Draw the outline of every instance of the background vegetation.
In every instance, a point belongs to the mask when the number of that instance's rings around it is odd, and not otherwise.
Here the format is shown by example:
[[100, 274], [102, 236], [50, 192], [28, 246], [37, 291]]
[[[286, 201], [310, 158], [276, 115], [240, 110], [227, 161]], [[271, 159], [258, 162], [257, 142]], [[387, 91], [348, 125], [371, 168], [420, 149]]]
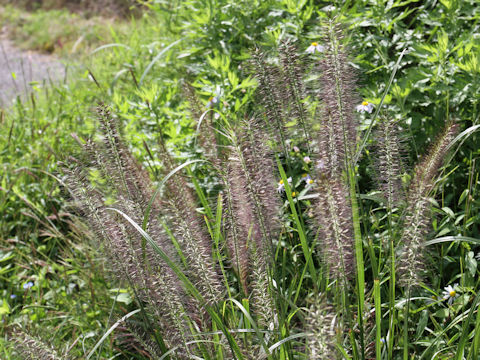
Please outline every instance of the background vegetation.
[[[188, 1], [150, 1], [143, 4], [141, 15], [111, 22], [80, 13], [52, 9], [46, 2], [30, 12], [10, 6], [2, 7], [0, 18], [8, 24], [12, 37], [25, 47], [48, 52], [56, 51], [67, 59], [69, 70], [67, 80], [54, 84], [32, 84], [33, 95], [27, 102], [16, 101], [0, 115], [0, 258], [1, 308], [3, 337], [0, 347], [2, 358], [14, 358], [12, 345], [7, 341], [6, 329], [17, 322], [35, 335], [49, 335], [45, 340], [72, 357], [84, 357], [118, 318], [136, 308], [132, 291], [118, 287], [103, 269], [103, 258], [88, 242], [65, 198], [58, 165], [78, 153], [75, 138], [95, 138], [99, 124], [94, 110], [100, 101], [108, 105], [121, 125], [121, 132], [132, 153], [155, 176], [161, 167], [157, 155], [163, 141], [181, 163], [198, 157], [200, 150], [194, 140], [196, 121], [184, 92], [185, 84], [191, 83], [199, 99], [201, 110], [206, 110], [209, 98], [215, 96], [220, 100], [217, 112], [234, 122], [253, 113], [258, 104], [248, 61], [254, 48], [260, 48], [274, 63], [281, 40], [294, 41], [307, 65], [311, 63], [304, 52], [311, 43], [320, 40], [323, 33], [321, 24], [333, 11], [347, 31], [352, 63], [359, 75], [358, 102], [365, 100], [378, 106], [388, 88], [379, 114], [397, 120], [404, 132], [406, 168], [412, 168], [448, 121], [455, 119], [462, 131], [478, 124], [480, 84], [479, 8], [475, 0], [453, 1], [346, 1], [333, 5], [319, 1], [192, 0]], [[429, 292], [439, 300], [432, 305], [412, 305], [411, 357], [440, 358], [475, 358], [473, 347], [464, 355], [461, 341], [478, 342], [466, 319], [476, 308], [479, 285], [476, 252], [480, 229], [478, 191], [479, 137], [474, 133], [463, 142], [445, 168], [431, 201], [433, 210], [429, 239], [455, 236], [466, 241], [454, 240], [431, 245], [432, 253]], [[358, 182], [365, 220], [374, 228], [380, 223], [375, 194], [370, 192], [375, 170], [369, 165], [371, 148], [367, 148], [358, 170]], [[120, 336], [110, 336], [96, 352], [97, 358], [110, 358], [118, 354], [126, 358], [141, 358], [141, 354], [123, 345]], [[218, 185], [194, 163], [190, 170], [198, 176], [201, 187], [215, 203]], [[460, 295], [452, 305], [442, 300], [444, 288], [457, 282]], [[292, 259], [301, 258], [302, 250], [292, 240], [282, 249]], [[366, 263], [366, 283], [372, 283], [374, 275], [370, 263]], [[372, 117], [362, 115], [360, 129], [367, 130]], [[285, 271], [294, 273], [299, 262], [292, 261]], [[383, 321], [381, 326], [385, 331], [390, 325]], [[365, 245], [374, 240], [364, 237]], [[370, 229], [364, 229], [365, 234], [375, 233]]]

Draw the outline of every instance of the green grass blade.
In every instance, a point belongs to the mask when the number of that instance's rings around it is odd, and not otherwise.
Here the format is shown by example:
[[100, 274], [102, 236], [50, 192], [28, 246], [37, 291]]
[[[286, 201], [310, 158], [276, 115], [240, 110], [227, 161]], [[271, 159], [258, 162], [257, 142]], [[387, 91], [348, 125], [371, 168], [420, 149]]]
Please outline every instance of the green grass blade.
[[387, 95], [392, 84], [401, 61], [407, 50], [405, 47], [401, 53], [395, 65], [392, 73], [389, 80], [387, 87], [386, 87], [379, 105], [377, 107], [375, 113], [367, 130], [358, 149], [357, 153], [354, 157], [353, 165], [357, 163], [366, 144], [368, 140], [372, 129], [375, 123], [375, 119], [376, 119], [384, 102], [386, 95]]
[[87, 356], [85, 360], [89, 360], [98, 348], [111, 333], [123, 322], [130, 317], [139, 312], [140, 312], [140, 308], [135, 310], [127, 314], [120, 319], [113, 325], [108, 329], [102, 337], [97, 343]]
[[[194, 340], [192, 341], [186, 342], [185, 345], [200, 344], [207, 343], [211, 343], [220, 346], [225, 345], [219, 342], [208, 340]], [[180, 348], [180, 346], [176, 346], [168, 351], [159, 358], [158, 360], [162, 360], [166, 359], [166, 357], [174, 353], [174, 351]], [[190, 354], [190, 359], [196, 359], [205, 360], [203, 359], [194, 355]]]
[[181, 41], [182, 41], [182, 39], [178, 39], [170, 44], [159, 52], [149, 64], [146, 68], [141, 77], [139, 82], [139, 86], [141, 87], [146, 76], [150, 71], [154, 64], [170, 49]]
[[258, 340], [267, 353], [267, 354], [271, 354], [270, 353], [266, 344], [265, 343], [264, 338], [262, 333], [256, 324], [256, 323], [244, 306], [237, 300], [233, 298], [230, 298], [226, 300], [233, 302], [240, 310], [244, 315], [253, 329], [254, 329], [257, 336]]
[[291, 189], [288, 183], [287, 177], [285, 172], [278, 158], [277, 159], [277, 163], [280, 174], [285, 186], [285, 190], [288, 200], [290, 208], [296, 224], [296, 229], [299, 235], [302, 248], [305, 258], [306, 263], [307, 263], [311, 273], [312, 278], [316, 287], [317, 283], [317, 276], [311, 253], [303, 226], [296, 209], [295, 203], [293, 201]]
[[461, 140], [464, 141], [474, 132], [480, 128], [480, 125], [473, 125], [465, 130], [455, 137], [452, 141], [447, 147], [447, 149], [449, 149], [456, 143]]
[[357, 273], [358, 308], [358, 323], [360, 331], [360, 339], [362, 350], [362, 360], [364, 357], [364, 344], [363, 321], [365, 298], [365, 272], [363, 254], [363, 243], [360, 225], [360, 219], [358, 203], [357, 202], [356, 185], [354, 173], [352, 168], [348, 169], [349, 178], [350, 198], [352, 209], [352, 217], [354, 232], [355, 250], [355, 254]]
[[305, 333], [298, 333], [289, 336], [277, 342], [269, 347], [269, 352], [272, 353], [273, 351], [274, 350], [282, 345], [287, 342], [297, 338], [301, 338], [305, 337], [305, 338], [309, 336], [309, 334]]
[[[476, 356], [478, 356], [479, 353], [480, 355], [480, 313], [477, 308], [477, 315], [475, 328], [474, 332], [474, 336], [473, 345], [471, 348], [471, 353]], [[473, 356], [468, 358], [474, 358], [474, 357]]]
[[348, 355], [349, 354], [345, 351], [346, 350], [342, 348], [341, 345], [337, 344], [336, 345], [337, 350], [341, 353], [344, 359], [348, 360], [352, 360], [352, 357]]
[[202, 162], [208, 162], [205, 160], [197, 159], [195, 160], [191, 160], [184, 163], [178, 166], [167, 174], [163, 179], [158, 185], [147, 206], [142, 224], [142, 229], [145, 230], [148, 222], [151, 210], [151, 208], [154, 202], [156, 197], [165, 184], [168, 180], [168, 179], [174, 175], [179, 171], [185, 167], [188, 166], [193, 163]]
[[374, 283], [374, 301], [375, 309], [376, 331], [376, 339], [375, 343], [376, 353], [376, 360], [381, 360], [381, 344], [382, 346], [381, 337], [381, 303], [380, 284], [379, 280], [375, 278]]
[[100, 51], [108, 48], [117, 47], [122, 47], [129, 50], [132, 50], [132, 48], [124, 44], [118, 43], [112, 43], [110, 44], [106, 44], [99, 47], [98, 47], [92, 51], [91, 51], [89, 55], [92, 55]]
[[198, 197], [209, 219], [214, 219], [213, 214], [213, 213], [205, 195], [204, 192], [200, 186], [195, 176], [194, 176], [189, 168], [187, 168], [187, 172], [191, 179], [196, 191]]
[[[474, 315], [474, 311], [477, 307], [477, 305], [480, 299], [480, 293], [478, 293], [470, 307], [468, 316], [466, 320], [463, 325], [460, 338], [455, 356], [455, 360], [464, 360], [464, 352], [466, 344], [470, 334], [469, 330], [470, 324], [472, 320]], [[476, 357], [479, 354], [474, 354]], [[477, 323], [478, 326], [478, 320]]]
[[480, 245], [480, 239], [472, 238], [473, 237], [459, 236], [444, 236], [446, 237], [442, 237], [430, 240], [425, 242], [425, 246], [427, 246], [442, 243], [454, 241], [459, 241], [471, 243], [475, 244]]

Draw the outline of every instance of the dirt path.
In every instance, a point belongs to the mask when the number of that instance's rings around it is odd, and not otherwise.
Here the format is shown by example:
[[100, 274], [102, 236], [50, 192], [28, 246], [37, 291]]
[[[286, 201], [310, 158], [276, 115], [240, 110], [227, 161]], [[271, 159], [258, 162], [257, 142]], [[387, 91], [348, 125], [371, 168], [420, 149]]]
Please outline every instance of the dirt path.
[[30, 51], [23, 51], [17, 48], [4, 36], [0, 36], [0, 108], [7, 107], [12, 104], [17, 95], [25, 96], [32, 89], [31, 82], [37, 82], [42, 85], [45, 82], [62, 79], [65, 75], [65, 66], [56, 58], [52, 56], [37, 53]]

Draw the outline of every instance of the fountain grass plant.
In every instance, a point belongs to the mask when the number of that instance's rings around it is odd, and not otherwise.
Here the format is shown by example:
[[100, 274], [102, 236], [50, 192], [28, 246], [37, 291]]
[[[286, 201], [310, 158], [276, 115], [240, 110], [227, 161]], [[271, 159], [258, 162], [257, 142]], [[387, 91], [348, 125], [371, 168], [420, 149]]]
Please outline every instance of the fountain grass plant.
[[[251, 57], [259, 85], [256, 115], [239, 114], [234, 118], [227, 118], [212, 106], [202, 113], [191, 88], [185, 88], [193, 108], [192, 114], [200, 114], [197, 134], [200, 146], [205, 147], [205, 158], [177, 164], [174, 152], [160, 139], [158, 158], [162, 161], [162, 180], [156, 184], [131, 154], [121, 135], [118, 122], [105, 105], [100, 105], [98, 111], [102, 141], [80, 141], [84, 153], [64, 165], [65, 182], [70, 192], [72, 203], [93, 233], [92, 240], [108, 259], [108, 266], [120, 283], [128, 284], [139, 308], [122, 317], [123, 346], [134, 348], [140, 358], [163, 359], [428, 359], [453, 353], [456, 359], [475, 358], [480, 339], [473, 334], [480, 329], [476, 297], [466, 315], [444, 328], [444, 333], [459, 332], [447, 342], [441, 341], [424, 344], [418, 339], [418, 314], [433, 306], [425, 294], [436, 293], [429, 285], [427, 245], [431, 203], [446, 156], [456, 142], [470, 132], [459, 134], [458, 125], [450, 121], [416, 166], [407, 187], [403, 185], [408, 173], [402, 162], [398, 132], [401, 126], [387, 117], [375, 123], [382, 104], [378, 104], [369, 130], [361, 134], [358, 124], [355, 72], [349, 62], [349, 52], [339, 24], [332, 20], [326, 23], [321, 47], [313, 44], [311, 73], [292, 42], [279, 47], [280, 61], [271, 61], [265, 53], [258, 51]], [[376, 129], [377, 175], [380, 191], [375, 199], [378, 208], [368, 213], [357, 182], [360, 157], [368, 142], [371, 128]], [[221, 187], [215, 199], [208, 199], [196, 175], [187, 168], [194, 163], [201, 164], [217, 177]], [[109, 330], [88, 355], [89, 360], [108, 335]], [[308, 74], [317, 76], [314, 83], [304, 84]], [[299, 169], [297, 152], [306, 154]], [[359, 110], [372, 110], [365, 104]], [[34, 343], [24, 340], [24, 347]], [[118, 321], [111, 329], [120, 328]]]

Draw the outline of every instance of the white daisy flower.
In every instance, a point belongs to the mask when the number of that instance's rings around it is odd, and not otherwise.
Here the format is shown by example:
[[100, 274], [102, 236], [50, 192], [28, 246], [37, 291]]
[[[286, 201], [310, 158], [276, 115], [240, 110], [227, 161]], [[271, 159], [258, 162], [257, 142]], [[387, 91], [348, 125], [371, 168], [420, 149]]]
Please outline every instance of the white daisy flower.
[[312, 179], [310, 175], [306, 174], [305, 174], [303, 175], [302, 176], [302, 180], [304, 180], [307, 186], [312, 185], [314, 184], [314, 180]]
[[[283, 193], [285, 191], [285, 187], [283, 179], [281, 179], [278, 183], [277, 192], [279, 193]], [[291, 185], [292, 181], [292, 177], [289, 177], [287, 180], [289, 185]]]
[[324, 46], [320, 45], [316, 42], [312, 42], [310, 46], [306, 49], [306, 53], [312, 54], [316, 52], [318, 52], [320, 53], [324, 51]]
[[457, 283], [452, 286], [453, 285], [448, 285], [448, 286], [444, 288], [443, 294], [443, 298], [444, 300], [448, 300], [448, 304], [451, 305], [454, 301], [455, 298], [459, 296], [458, 293], [458, 283]]
[[365, 112], [372, 113], [374, 107], [373, 104], [372, 104], [367, 101], [363, 101], [361, 104], [356, 106], [356, 111], [359, 112]]

